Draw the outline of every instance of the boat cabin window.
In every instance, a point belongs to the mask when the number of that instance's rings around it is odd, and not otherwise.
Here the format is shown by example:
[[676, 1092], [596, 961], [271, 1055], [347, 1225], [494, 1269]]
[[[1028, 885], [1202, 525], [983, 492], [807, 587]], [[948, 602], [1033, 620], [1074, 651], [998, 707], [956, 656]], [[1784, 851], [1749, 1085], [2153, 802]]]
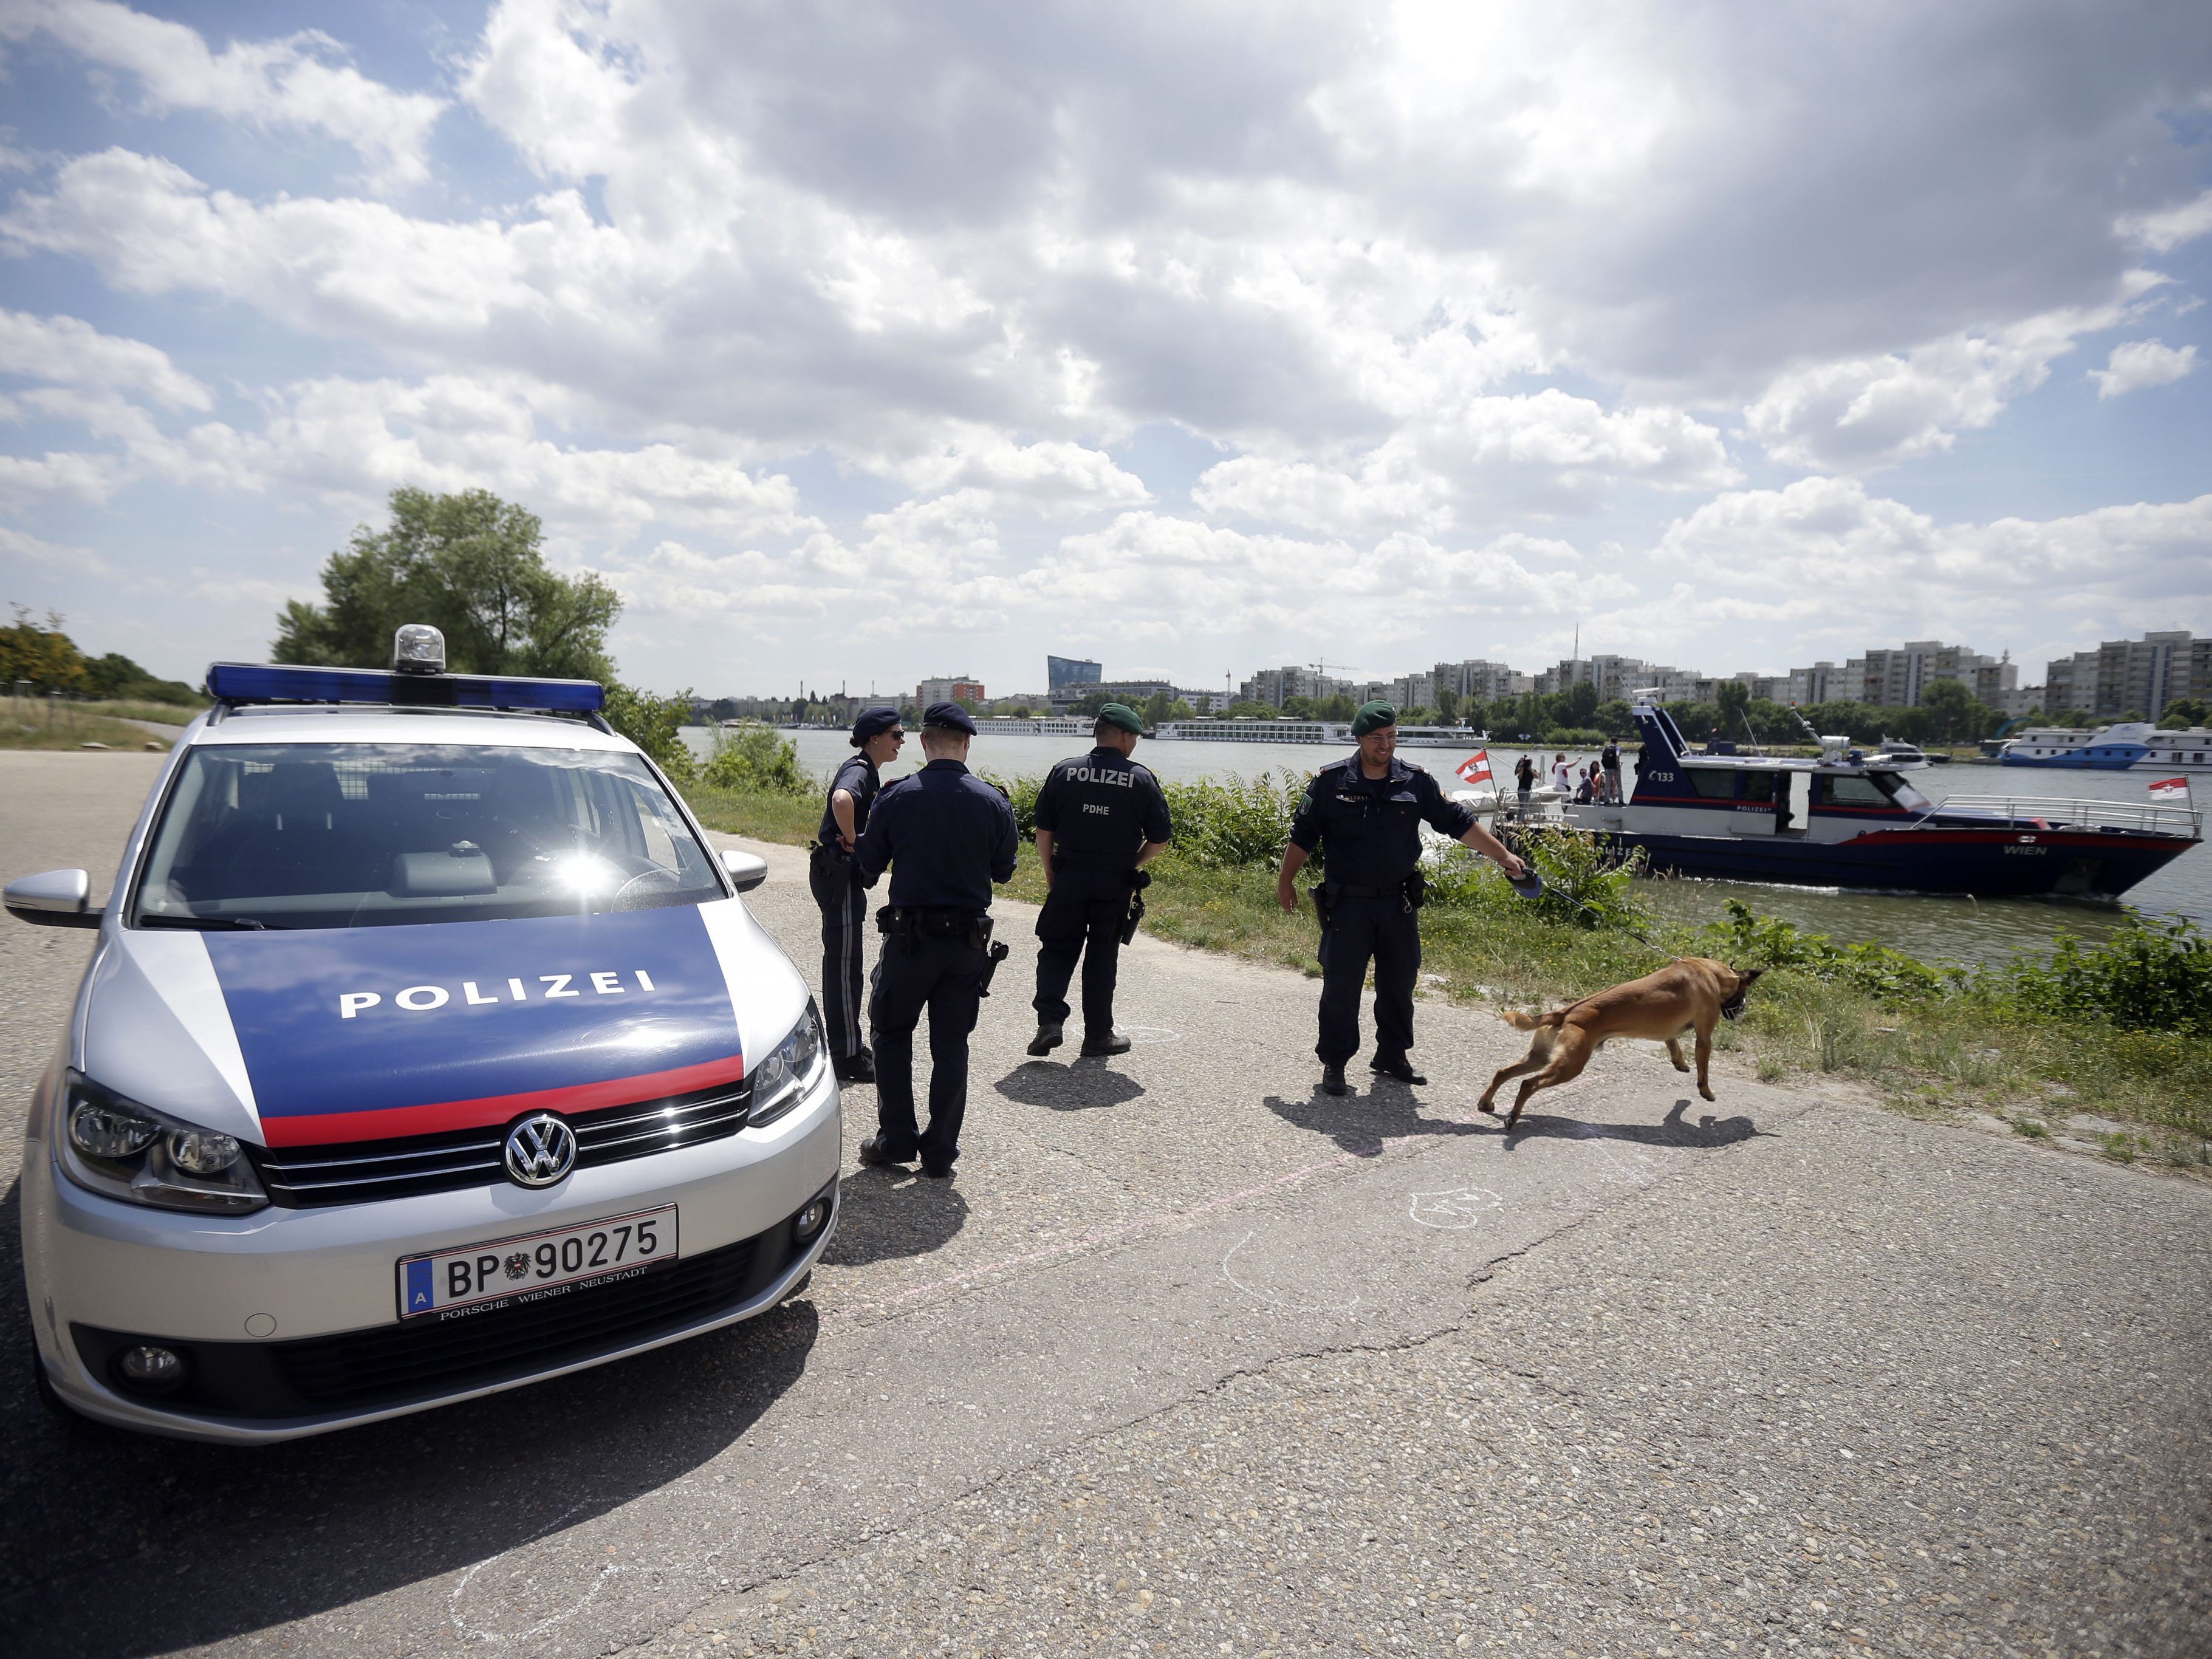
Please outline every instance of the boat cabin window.
[[1775, 775], [1767, 773], [1749, 773], [1743, 776], [1741, 791], [1739, 799], [1745, 802], [1771, 803], [1775, 798], [1777, 778]]
[[1899, 806], [1908, 811], [1917, 811], [1927, 810], [1932, 804], [1899, 774], [1877, 771], [1870, 775], [1873, 782]]
[[1690, 767], [1685, 769], [1696, 793], [1703, 798], [1718, 799], [1734, 799], [1735, 796], [1735, 781], [1738, 775], [1734, 769], [1717, 769]]
[[1848, 775], [1823, 775], [1820, 780], [1820, 804], [1823, 805], [1849, 807], [1887, 807], [1891, 804], [1889, 796], [1869, 777]]

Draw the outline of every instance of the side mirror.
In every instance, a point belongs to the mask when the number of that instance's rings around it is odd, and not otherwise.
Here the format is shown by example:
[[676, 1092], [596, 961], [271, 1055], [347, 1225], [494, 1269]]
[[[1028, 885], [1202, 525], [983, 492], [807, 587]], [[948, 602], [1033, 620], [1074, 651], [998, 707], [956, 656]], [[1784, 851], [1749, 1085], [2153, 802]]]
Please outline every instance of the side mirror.
[[751, 890], [762, 885], [768, 878], [769, 867], [765, 860], [756, 854], [736, 849], [722, 849], [720, 855], [724, 868], [732, 878], [738, 891], [741, 893]]
[[88, 872], [82, 869], [65, 869], [25, 877], [8, 884], [1, 897], [9, 914], [34, 925], [97, 928], [105, 913], [88, 908], [90, 883]]

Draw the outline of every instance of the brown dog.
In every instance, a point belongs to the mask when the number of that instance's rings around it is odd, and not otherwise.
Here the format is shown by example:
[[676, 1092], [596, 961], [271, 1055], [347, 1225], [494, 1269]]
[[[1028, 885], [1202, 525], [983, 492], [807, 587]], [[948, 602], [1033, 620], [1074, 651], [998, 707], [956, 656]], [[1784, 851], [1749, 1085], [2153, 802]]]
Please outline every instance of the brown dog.
[[1526, 1057], [1498, 1071], [1477, 1104], [1483, 1113], [1494, 1114], [1494, 1097], [1506, 1079], [1534, 1072], [1522, 1085], [1504, 1127], [1511, 1130], [1533, 1093], [1577, 1077], [1600, 1047], [1609, 1039], [1634, 1037], [1663, 1041], [1678, 1072], [1691, 1070], [1679, 1046], [1680, 1037], [1695, 1032], [1698, 1091], [1707, 1102], [1716, 1099], [1707, 1080], [1713, 1030], [1720, 1019], [1738, 1018], [1749, 988], [1765, 969], [1737, 970], [1716, 959], [1683, 958], [1658, 971], [1537, 1017], [1507, 1009], [1502, 1016], [1511, 1025], [1534, 1034]]

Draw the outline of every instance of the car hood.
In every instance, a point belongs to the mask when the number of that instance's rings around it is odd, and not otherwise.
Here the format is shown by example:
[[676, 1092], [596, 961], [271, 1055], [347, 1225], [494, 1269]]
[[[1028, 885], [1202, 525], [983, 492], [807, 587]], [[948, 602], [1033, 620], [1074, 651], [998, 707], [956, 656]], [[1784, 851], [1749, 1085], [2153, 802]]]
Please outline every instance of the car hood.
[[744, 1075], [746, 1044], [778, 1042], [804, 1007], [805, 986], [736, 900], [594, 915], [348, 929], [224, 933], [118, 930], [95, 972], [85, 1036], [85, 1069], [101, 1081], [161, 1109], [278, 1146], [369, 1140], [503, 1123], [530, 1109], [586, 1110], [706, 1088]]

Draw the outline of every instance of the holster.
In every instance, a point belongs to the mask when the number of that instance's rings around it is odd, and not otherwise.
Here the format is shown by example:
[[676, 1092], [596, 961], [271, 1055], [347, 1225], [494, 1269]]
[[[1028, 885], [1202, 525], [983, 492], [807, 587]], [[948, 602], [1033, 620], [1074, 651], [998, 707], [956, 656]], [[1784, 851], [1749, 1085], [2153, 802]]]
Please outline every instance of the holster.
[[810, 868], [814, 873], [832, 878], [857, 879], [854, 855], [835, 842], [824, 843], [817, 841], [809, 843]]
[[1328, 883], [1322, 883], [1316, 885], [1310, 890], [1315, 909], [1322, 932], [1328, 932], [1333, 924], [1335, 899]]
[[1416, 911], [1425, 905], [1427, 884], [1425, 872], [1416, 870], [1406, 878], [1401, 890], [1401, 901], [1404, 909], [1409, 913]]
[[1141, 870], [1132, 871], [1128, 907], [1120, 934], [1121, 943], [1126, 946], [1133, 942], [1147, 910], [1142, 896], [1144, 890], [1151, 884], [1152, 878], [1149, 873]]
[[1000, 964], [1011, 955], [1011, 946], [1002, 941], [990, 944], [986, 950], [986, 966], [978, 983], [979, 996], [988, 997], [990, 994], [991, 983]]

